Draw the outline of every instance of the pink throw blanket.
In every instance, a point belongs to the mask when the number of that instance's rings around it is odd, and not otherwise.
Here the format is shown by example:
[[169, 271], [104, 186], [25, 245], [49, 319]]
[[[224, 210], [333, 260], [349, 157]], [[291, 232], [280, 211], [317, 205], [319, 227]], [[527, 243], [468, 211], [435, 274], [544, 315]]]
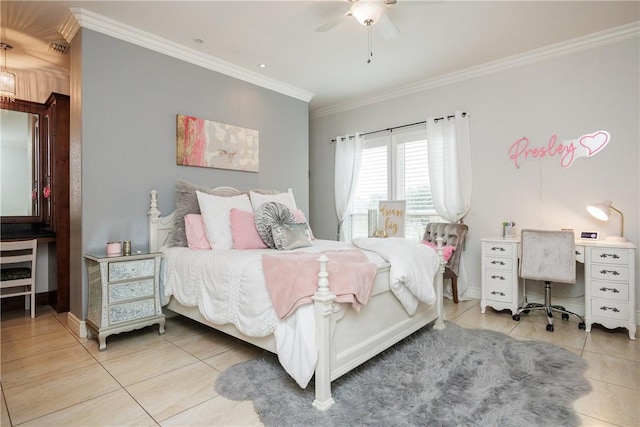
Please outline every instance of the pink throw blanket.
[[296, 252], [273, 255], [266, 254], [262, 256], [263, 271], [266, 283], [277, 314], [283, 319], [292, 313], [300, 305], [312, 302], [312, 295], [317, 291], [318, 274], [320, 270], [318, 259], [324, 253], [328, 258], [329, 289], [336, 297], [335, 302], [349, 302], [357, 312], [362, 305], [366, 304], [369, 298], [378, 266], [368, 260], [365, 254], [357, 250], [336, 250], [319, 253]]

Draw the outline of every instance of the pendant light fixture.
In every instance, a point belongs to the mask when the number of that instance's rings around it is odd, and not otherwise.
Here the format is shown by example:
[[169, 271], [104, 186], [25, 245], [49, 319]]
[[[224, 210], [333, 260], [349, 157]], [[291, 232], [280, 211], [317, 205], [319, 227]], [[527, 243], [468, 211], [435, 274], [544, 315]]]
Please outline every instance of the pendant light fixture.
[[4, 58], [3, 67], [0, 73], [0, 100], [3, 102], [14, 102], [16, 95], [16, 74], [8, 71], [6, 67], [6, 56], [7, 50], [11, 50], [13, 47], [5, 43], [0, 43], [0, 49], [2, 49]]

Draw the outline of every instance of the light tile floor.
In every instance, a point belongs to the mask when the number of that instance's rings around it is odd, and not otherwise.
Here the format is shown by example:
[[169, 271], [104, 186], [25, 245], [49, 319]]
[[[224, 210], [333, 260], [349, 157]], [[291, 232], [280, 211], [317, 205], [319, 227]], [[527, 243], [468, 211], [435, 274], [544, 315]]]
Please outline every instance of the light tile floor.
[[[250, 403], [227, 400], [215, 392], [214, 384], [219, 373], [235, 363], [257, 357], [262, 351], [179, 316], [167, 319], [166, 334], [160, 337], [157, 326], [109, 337], [106, 351], [100, 352], [96, 341], [76, 338], [66, 327], [66, 313], [57, 314], [48, 307], [38, 307], [36, 319], [30, 319], [25, 311], [2, 313], [1, 332], [1, 426], [8, 426], [188, 426], [262, 425]], [[544, 313], [534, 311], [517, 322], [512, 320], [509, 311], [496, 312], [489, 308], [481, 315], [477, 299], [456, 304], [445, 300], [446, 319], [464, 327], [490, 329], [508, 334], [518, 339], [544, 341], [568, 348], [589, 362], [587, 374], [594, 391], [575, 402], [575, 407], [585, 426], [640, 426], [640, 341], [630, 341], [625, 329], [610, 331], [595, 325], [590, 333], [577, 329], [577, 321], [556, 321], [555, 332], [545, 331]]]

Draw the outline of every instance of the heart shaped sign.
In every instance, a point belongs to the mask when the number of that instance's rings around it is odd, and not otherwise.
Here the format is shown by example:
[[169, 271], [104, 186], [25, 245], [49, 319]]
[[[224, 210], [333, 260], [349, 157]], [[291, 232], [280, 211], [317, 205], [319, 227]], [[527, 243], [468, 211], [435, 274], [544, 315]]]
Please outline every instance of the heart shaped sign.
[[610, 139], [609, 133], [601, 130], [596, 132], [592, 134], [588, 134], [581, 136], [578, 143], [588, 151], [587, 157], [590, 157], [594, 155], [604, 148], [608, 143]]

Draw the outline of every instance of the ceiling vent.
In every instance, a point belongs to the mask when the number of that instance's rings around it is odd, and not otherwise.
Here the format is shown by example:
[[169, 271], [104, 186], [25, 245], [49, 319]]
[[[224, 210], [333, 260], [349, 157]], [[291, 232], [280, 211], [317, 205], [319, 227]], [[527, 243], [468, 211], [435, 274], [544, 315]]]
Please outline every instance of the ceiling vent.
[[50, 42], [49, 47], [49, 49], [62, 55], [64, 55], [68, 52], [69, 48], [69, 46], [65, 44], [61, 43], [54, 42]]

